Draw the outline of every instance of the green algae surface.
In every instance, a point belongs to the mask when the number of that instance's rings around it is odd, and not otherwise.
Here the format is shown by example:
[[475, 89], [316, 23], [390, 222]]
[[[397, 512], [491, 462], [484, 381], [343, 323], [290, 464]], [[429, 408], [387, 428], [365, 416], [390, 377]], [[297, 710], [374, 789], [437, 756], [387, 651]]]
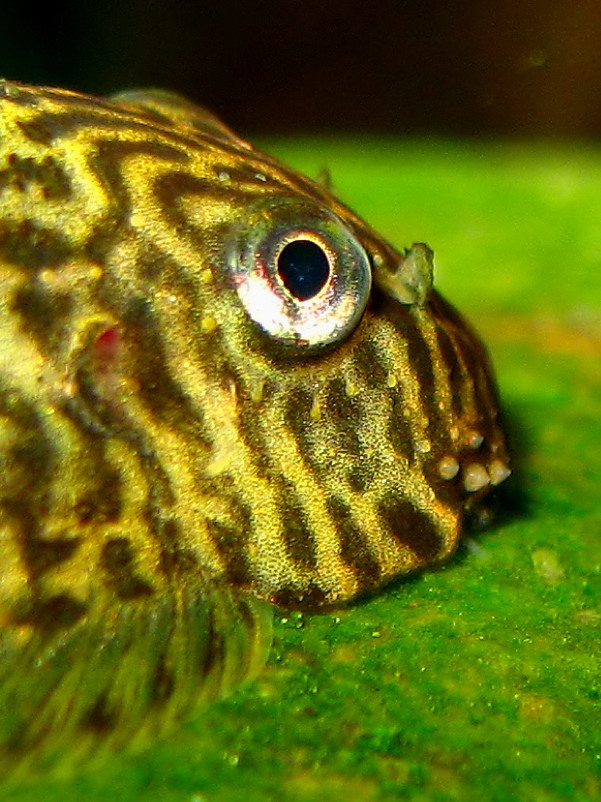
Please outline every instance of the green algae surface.
[[433, 800], [587, 800], [601, 798], [601, 152], [585, 145], [408, 143], [400, 140], [270, 142], [267, 149], [312, 176], [329, 167], [336, 192], [399, 247], [423, 240], [436, 250], [436, 286], [479, 328], [493, 356], [514, 447], [517, 470], [498, 500], [497, 518], [488, 530], [471, 534], [448, 565], [394, 585], [372, 599], [348, 609], [319, 616], [277, 615], [271, 660], [257, 682], [201, 713], [169, 739], [139, 757], [116, 759], [100, 771], [66, 783], [38, 783], [9, 795], [17, 802], [42, 799], [46, 802], [102, 801], [217, 802]]

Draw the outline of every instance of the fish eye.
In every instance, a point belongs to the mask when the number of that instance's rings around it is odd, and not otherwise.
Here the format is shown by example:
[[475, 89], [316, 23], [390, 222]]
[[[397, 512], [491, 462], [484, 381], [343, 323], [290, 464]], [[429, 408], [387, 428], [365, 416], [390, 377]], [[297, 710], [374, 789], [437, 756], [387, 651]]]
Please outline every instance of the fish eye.
[[358, 325], [366, 306], [371, 288], [371, 269], [367, 254], [355, 235], [335, 214], [308, 201], [280, 199], [257, 204], [240, 224], [235, 244], [228, 257], [229, 275], [248, 316], [271, 341], [303, 350], [323, 348], [344, 341]]
[[285, 244], [277, 259], [277, 269], [284, 285], [291, 295], [301, 301], [305, 301], [316, 296], [326, 283], [329, 277], [330, 265], [326, 250], [310, 239], [298, 239]]

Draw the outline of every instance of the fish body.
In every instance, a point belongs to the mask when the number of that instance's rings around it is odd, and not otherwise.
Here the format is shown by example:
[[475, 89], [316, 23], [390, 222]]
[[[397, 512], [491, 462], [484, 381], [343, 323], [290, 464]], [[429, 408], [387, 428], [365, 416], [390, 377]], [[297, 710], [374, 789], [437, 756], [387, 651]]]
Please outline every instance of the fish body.
[[447, 558], [456, 549], [465, 513], [509, 474], [509, 461], [492, 373], [484, 347], [460, 315], [432, 288], [432, 253], [422, 244], [400, 254], [324, 188], [300, 176], [239, 138], [206, 111], [166, 92], [127, 92], [110, 100], [6, 82], [0, 85], [0, 617], [0, 703], [11, 712], [0, 726], [0, 766], [49, 764], [68, 751], [86, 758], [101, 742], [114, 748], [160, 731], [201, 698], [210, 699], [259, 669], [268, 648], [270, 603], [311, 611], [351, 601], [399, 576]]

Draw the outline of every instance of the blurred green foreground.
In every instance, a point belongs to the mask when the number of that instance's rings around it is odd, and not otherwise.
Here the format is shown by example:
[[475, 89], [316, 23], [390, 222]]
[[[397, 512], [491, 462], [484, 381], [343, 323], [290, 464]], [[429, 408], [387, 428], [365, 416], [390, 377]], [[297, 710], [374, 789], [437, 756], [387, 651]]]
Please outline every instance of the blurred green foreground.
[[278, 141], [266, 148], [313, 177], [328, 166], [336, 193], [398, 247], [424, 240], [435, 249], [437, 286], [477, 327], [490, 347], [511, 429], [517, 466], [492, 529], [472, 535], [449, 565], [388, 589], [374, 599], [339, 613], [313, 617], [278, 616], [275, 626], [275, 645], [267, 668], [256, 683], [208, 710], [148, 754], [117, 762], [67, 785], [41, 783], [11, 795], [10, 800], [189, 802], [377, 802], [381, 800], [593, 800], [601, 797], [601, 149], [575, 145], [409, 143], [368, 141]]

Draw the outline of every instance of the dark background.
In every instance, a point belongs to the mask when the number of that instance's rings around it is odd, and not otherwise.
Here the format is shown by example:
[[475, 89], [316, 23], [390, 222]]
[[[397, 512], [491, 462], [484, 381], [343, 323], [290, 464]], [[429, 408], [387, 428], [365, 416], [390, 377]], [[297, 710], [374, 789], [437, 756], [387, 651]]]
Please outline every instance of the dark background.
[[439, 135], [598, 136], [601, 132], [601, 0], [418, 0], [227, 0], [204, 2], [197, 0], [81, 0], [73, 4], [49, 1], [41, 10], [26, 1], [0, 3], [0, 75], [32, 83], [51, 84], [100, 94], [147, 84], [176, 90], [210, 107], [241, 132], [367, 131]]

